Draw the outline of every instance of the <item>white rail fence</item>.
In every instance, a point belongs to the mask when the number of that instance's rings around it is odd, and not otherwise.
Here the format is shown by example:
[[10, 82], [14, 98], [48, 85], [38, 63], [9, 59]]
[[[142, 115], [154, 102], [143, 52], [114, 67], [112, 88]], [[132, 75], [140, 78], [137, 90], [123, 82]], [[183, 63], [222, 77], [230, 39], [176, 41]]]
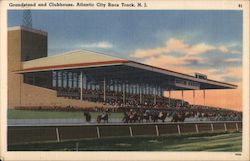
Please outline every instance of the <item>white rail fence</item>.
[[119, 137], [151, 136], [177, 135], [188, 134], [210, 133], [225, 132], [242, 132], [242, 122], [238, 121], [227, 121], [225, 122], [203, 122], [169, 123], [131, 123], [127, 124], [123, 123], [103, 124], [74, 125], [65, 125], [57, 126], [59, 125], [41, 126], [8, 126], [8, 144], [21, 144], [25, 143], [48, 142], [58, 142], [72, 140], [76, 140], [90, 138], [94, 138]]

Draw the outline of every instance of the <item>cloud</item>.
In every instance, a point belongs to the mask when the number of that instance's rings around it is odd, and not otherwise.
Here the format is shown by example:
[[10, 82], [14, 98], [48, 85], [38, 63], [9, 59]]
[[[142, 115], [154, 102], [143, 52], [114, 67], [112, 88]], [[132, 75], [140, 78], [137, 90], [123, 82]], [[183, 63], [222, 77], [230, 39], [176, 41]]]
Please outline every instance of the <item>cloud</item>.
[[225, 46], [222, 45], [218, 47], [218, 50], [224, 53], [228, 53], [229, 51], [229, 49]]
[[[235, 67], [225, 66], [222, 68], [216, 68], [208, 67], [200, 68], [199, 64], [203, 65], [201, 61], [199, 59], [193, 60], [189, 60], [181, 59], [176, 57], [172, 57], [167, 55], [158, 55], [160, 56], [152, 57], [148, 58], [143, 61], [143, 63], [155, 66], [162, 68], [171, 70], [187, 74], [192, 75], [197, 72], [200, 73], [205, 74], [207, 75], [209, 79], [211, 79], [228, 82], [231, 83], [240, 83], [242, 76], [242, 68], [240, 67]], [[188, 67], [182, 64], [186, 64], [187, 63], [194, 63], [192, 64], [196, 67]]]
[[239, 45], [229, 46], [224, 44], [214, 45], [202, 42], [198, 42], [192, 44], [180, 39], [174, 38], [169, 38], [162, 46], [149, 49], [138, 49], [131, 53], [129, 57], [135, 58], [144, 63], [159, 67], [184, 73], [193, 75], [196, 72], [202, 73], [208, 75], [212, 79], [224, 81], [228, 82], [232, 81], [233, 83], [240, 82], [242, 77], [241, 72], [242, 59], [240, 54], [240, 48], [235, 49]]
[[153, 65], [163, 68], [174, 68], [179, 65], [177, 64], [181, 64], [185, 63], [183, 59], [179, 59], [179, 58], [166, 55], [162, 55], [155, 57], [151, 57], [144, 60], [143, 63], [151, 65]]
[[143, 63], [151, 65], [162, 68], [172, 70], [177, 72], [186, 73], [184, 74], [194, 75], [195, 72], [198, 72], [206, 74], [208, 73], [208, 71], [207, 69], [203, 69], [195, 70], [197, 69], [188, 68], [183, 65], [184, 64], [188, 63], [188, 61], [192, 61], [196, 63], [200, 63], [200, 59], [190, 60], [186, 60], [181, 58], [169, 56], [167, 55], [159, 55], [161, 56], [152, 57], [148, 58], [143, 61]]
[[231, 53], [238, 54], [242, 54], [242, 52], [237, 50], [232, 50]]
[[241, 62], [241, 59], [239, 58], [229, 58], [225, 60], [225, 62], [232, 63], [236, 63]]
[[230, 51], [227, 46], [223, 45], [219, 45], [219, 46], [208, 44], [203, 42], [195, 44], [189, 44], [187, 43], [183, 40], [175, 38], [169, 38], [164, 44], [164, 46], [150, 49], [138, 49], [134, 51], [136, 52], [131, 53], [130, 56], [136, 58], [144, 58], [161, 55], [162, 54], [168, 54], [170, 55], [175, 52], [178, 53], [180, 53], [187, 58], [189, 58], [195, 56], [211, 51], [216, 50], [223, 53], [233, 53], [231, 52], [239, 53], [239, 51]]
[[230, 67], [232, 68], [228, 68], [226, 69], [224, 74], [227, 75], [238, 77], [242, 77], [242, 67]]
[[[208, 90], [206, 93], [206, 103], [207, 105], [230, 108], [234, 108], [236, 107], [241, 108], [242, 82], [242, 60], [241, 49], [239, 45], [230, 46], [223, 44], [217, 45], [213, 45], [202, 42], [200, 42], [193, 44], [189, 44], [184, 41], [177, 39], [172, 38], [165, 42], [163, 46], [158, 47], [149, 49], [139, 49], [132, 53], [131, 56], [132, 57], [143, 63], [162, 68], [182, 73], [188, 74], [193, 76], [196, 72], [204, 74], [208, 76], [208, 79], [217, 80], [223, 82], [231, 83], [237, 85], [237, 90]], [[184, 99], [191, 102], [193, 98], [191, 93], [190, 95]], [[198, 98], [199, 101], [196, 100], [196, 103], [203, 104], [203, 100]], [[233, 98], [240, 98], [238, 99], [231, 99]], [[177, 96], [180, 96], [179, 92]], [[200, 97], [203, 98], [202, 94]], [[220, 100], [218, 103], [218, 99]]]
[[197, 44], [190, 46], [188, 50], [187, 49], [187, 54], [190, 55], [196, 55], [204, 53], [208, 51], [214, 50], [217, 48], [213, 46], [208, 44], [202, 43], [198, 44]]
[[241, 78], [230, 76], [224, 76], [223, 79], [224, 81], [233, 83], [237, 83], [242, 80], [241, 79]]
[[113, 48], [113, 44], [107, 41], [99, 41], [101, 42], [91, 43], [85, 43], [78, 45], [82, 48], [97, 48], [108, 49]]

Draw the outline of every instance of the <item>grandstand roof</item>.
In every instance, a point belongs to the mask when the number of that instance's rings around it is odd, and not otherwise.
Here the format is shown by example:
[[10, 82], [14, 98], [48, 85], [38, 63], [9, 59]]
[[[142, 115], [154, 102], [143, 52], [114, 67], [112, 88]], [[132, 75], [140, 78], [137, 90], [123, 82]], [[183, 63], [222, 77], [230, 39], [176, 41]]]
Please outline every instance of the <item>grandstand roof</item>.
[[110, 78], [122, 79], [126, 78], [127, 80], [148, 82], [158, 84], [166, 88], [170, 88], [172, 90], [185, 90], [196, 89], [196, 87], [188, 84], [197, 84], [199, 85], [198, 89], [234, 89], [238, 87], [232, 84], [206, 79], [200, 79], [193, 76], [156, 67], [132, 61], [90, 51], [80, 50], [78, 51], [73, 51], [58, 55], [50, 56], [33, 60], [22, 62], [22, 70], [16, 71], [18, 73], [37, 72], [59, 70], [72, 70], [76, 71], [83, 70], [87, 73], [94, 74], [95, 78], [101, 80], [104, 76], [108, 76]]
[[127, 60], [122, 59], [102, 54], [96, 53], [89, 51], [84, 51], [80, 50], [78, 51], [73, 51], [62, 54], [51, 56], [46, 57], [28, 61], [23, 62], [22, 65], [22, 72], [39, 71], [43, 71], [55, 69], [67, 69], [79, 67], [104, 66], [103, 65], [107, 66], [108, 65], [120, 64], [124, 62], [127, 62]]

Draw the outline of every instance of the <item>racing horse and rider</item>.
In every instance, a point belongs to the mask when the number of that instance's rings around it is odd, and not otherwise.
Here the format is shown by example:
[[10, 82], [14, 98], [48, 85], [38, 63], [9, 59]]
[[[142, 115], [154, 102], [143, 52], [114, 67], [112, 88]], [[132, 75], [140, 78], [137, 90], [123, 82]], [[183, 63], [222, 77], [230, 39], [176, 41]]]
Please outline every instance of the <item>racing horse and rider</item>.
[[122, 122], [127, 123], [143, 122], [144, 117], [144, 113], [141, 109], [140, 111], [136, 111], [132, 109], [128, 110], [130, 111], [125, 111], [124, 114], [124, 118], [123, 116]]
[[184, 122], [186, 117], [186, 115], [185, 111], [178, 109], [180, 110], [177, 110], [173, 112], [171, 122]]
[[91, 116], [89, 111], [84, 111], [84, 114], [86, 122], [89, 122], [87, 123], [91, 122]]
[[139, 123], [143, 122], [144, 118], [146, 121], [146, 122], [150, 122], [150, 118], [153, 122], [158, 122], [158, 119], [162, 121], [163, 122], [164, 122], [167, 116], [167, 113], [160, 111], [162, 112], [159, 112], [156, 110], [153, 111], [147, 110], [144, 112], [143, 110], [137, 111], [132, 110], [134, 109], [130, 109], [127, 113], [125, 110], [124, 115], [124, 116], [122, 120], [125, 123], [132, 123], [139, 122]]
[[167, 113], [162, 111], [159, 111], [161, 112], [154, 110], [156, 111], [152, 111], [150, 115], [151, 116], [151, 120], [154, 122], [158, 122], [158, 120], [162, 120], [160, 121], [164, 122], [167, 116]]
[[103, 114], [98, 115], [96, 121], [98, 122], [96, 123], [101, 123], [102, 119], [104, 123], [108, 123], [109, 117], [108, 109], [106, 109], [106, 110], [101, 113]]

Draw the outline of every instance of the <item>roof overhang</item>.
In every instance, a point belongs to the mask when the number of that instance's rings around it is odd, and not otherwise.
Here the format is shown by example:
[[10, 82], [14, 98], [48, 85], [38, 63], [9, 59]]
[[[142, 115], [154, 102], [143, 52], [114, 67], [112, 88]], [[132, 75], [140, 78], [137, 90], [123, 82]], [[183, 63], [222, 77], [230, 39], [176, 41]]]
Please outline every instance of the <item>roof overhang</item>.
[[41, 66], [28, 68], [24, 68], [21, 70], [16, 71], [16, 72], [22, 74], [20, 73], [37, 72], [45, 71], [62, 70], [67, 70], [72, 69], [96, 67], [109, 66], [120, 65], [125, 63], [129, 61], [126, 60], [114, 60], [110, 61], [106, 61], [92, 62], [85, 63], [67, 64], [58, 65], [46, 66]]
[[[53, 71], [64, 70], [78, 71], [83, 70], [91, 74], [96, 73], [95, 76], [97, 79], [101, 79], [105, 74], [109, 73], [109, 78], [128, 79], [135, 82], [141, 79], [145, 82], [156, 82], [165, 88], [171, 88], [168, 90], [187, 90], [198, 89], [202, 90], [209, 89], [233, 89], [237, 88], [237, 85], [221, 82], [214, 80], [197, 78], [194, 76], [189, 75], [173, 71], [144, 64], [133, 61], [117, 58], [105, 55], [92, 52], [84, 51], [78, 51], [71, 54], [67, 53], [65, 54], [37, 59], [25, 62], [22, 63], [22, 69], [14, 72], [21, 74], [35, 72]], [[178, 84], [177, 81], [182, 81], [187, 84]], [[191, 86], [187, 86], [188, 83], [196, 85]]]
[[134, 62], [130, 61], [132, 62], [126, 63], [126, 65], [133, 67], [142, 69], [153, 72], [160, 73], [164, 75], [168, 75], [172, 77], [179, 78], [185, 80], [187, 80], [200, 83], [202, 86], [201, 85], [200, 89], [210, 89], [208, 88], [203, 87], [206, 86], [212, 86], [209, 88], [214, 89], [214, 88], [221, 89], [236, 89], [237, 87], [237, 85], [230, 84], [228, 83], [220, 82], [215, 80], [205, 79], [200, 79], [193, 76], [181, 73], [180, 73], [173, 71], [160, 68], [148, 65], [142, 64], [143, 63]]

